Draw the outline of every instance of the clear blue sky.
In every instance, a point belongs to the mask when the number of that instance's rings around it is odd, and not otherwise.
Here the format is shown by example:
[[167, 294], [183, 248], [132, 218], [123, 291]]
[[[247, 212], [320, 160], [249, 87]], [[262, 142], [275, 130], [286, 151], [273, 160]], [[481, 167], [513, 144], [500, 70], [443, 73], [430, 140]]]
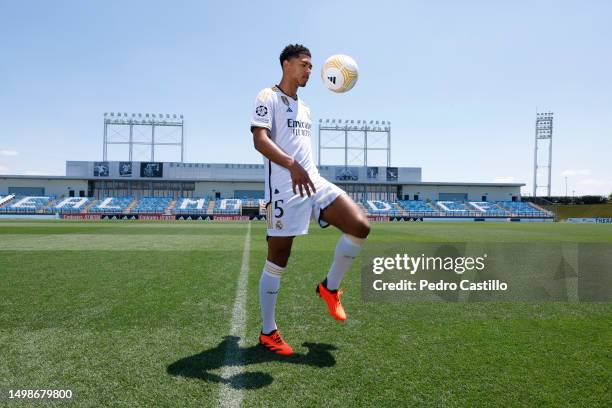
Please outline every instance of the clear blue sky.
[[[322, 118], [391, 120], [394, 166], [422, 166], [424, 181], [526, 182], [524, 193], [531, 191], [535, 108], [556, 112], [553, 148], [553, 194], [564, 194], [567, 175], [569, 194], [609, 194], [612, 190], [612, 1], [457, 1], [215, 2], [192, 1], [166, 2], [148, 1], [0, 1], [0, 174], [65, 174], [65, 160], [101, 160], [104, 111], [184, 113], [186, 121], [186, 162], [262, 162], [253, 147], [248, 127], [254, 97], [260, 89], [280, 81], [279, 52], [288, 43], [301, 42], [313, 51], [314, 72], [307, 87], [300, 90], [300, 95], [311, 107], [314, 122]], [[324, 88], [318, 74], [323, 60], [335, 52], [351, 55], [360, 66], [360, 80], [351, 92], [337, 96]], [[127, 153], [111, 151], [111, 159], [127, 159]], [[177, 155], [159, 153], [157, 159], [175, 160]]]

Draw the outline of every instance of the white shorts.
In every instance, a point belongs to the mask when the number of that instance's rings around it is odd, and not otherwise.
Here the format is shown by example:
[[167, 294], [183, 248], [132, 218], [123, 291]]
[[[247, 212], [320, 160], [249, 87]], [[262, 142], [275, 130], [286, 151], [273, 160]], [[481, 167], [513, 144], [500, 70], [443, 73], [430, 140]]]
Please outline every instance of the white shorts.
[[341, 188], [319, 176], [312, 179], [316, 192], [314, 195], [308, 196], [304, 189], [304, 197], [300, 196], [298, 187], [296, 187], [297, 194], [293, 193], [291, 180], [280, 185], [272, 185], [271, 190], [272, 193], [271, 200], [267, 205], [267, 232], [268, 236], [295, 236], [307, 234], [311, 217], [313, 217], [319, 224], [323, 228], [329, 226], [326, 222], [320, 219], [321, 211], [331, 204], [338, 196], [345, 193]]

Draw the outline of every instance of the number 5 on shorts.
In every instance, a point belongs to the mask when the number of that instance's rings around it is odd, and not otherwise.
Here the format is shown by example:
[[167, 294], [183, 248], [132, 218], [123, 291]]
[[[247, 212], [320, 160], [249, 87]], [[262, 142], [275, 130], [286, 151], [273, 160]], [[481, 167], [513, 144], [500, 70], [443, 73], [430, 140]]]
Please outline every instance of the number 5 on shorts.
[[283, 208], [281, 207], [280, 207], [279, 203], [282, 204], [283, 202], [283, 200], [278, 200], [274, 202], [274, 209], [279, 211], [279, 213], [277, 215], [275, 212], [275, 218], [280, 218], [283, 216], [284, 212]]

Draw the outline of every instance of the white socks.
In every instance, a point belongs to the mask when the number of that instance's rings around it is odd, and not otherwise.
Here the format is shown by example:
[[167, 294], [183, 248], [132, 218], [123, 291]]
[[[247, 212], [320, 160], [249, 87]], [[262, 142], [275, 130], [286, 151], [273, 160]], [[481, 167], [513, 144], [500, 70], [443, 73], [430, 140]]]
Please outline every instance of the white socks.
[[[262, 332], [268, 334], [277, 328], [275, 320], [275, 307], [282, 273], [285, 268], [278, 266], [271, 262], [266, 260], [261, 276], [259, 284], [259, 291], [261, 314], [263, 325]], [[338, 289], [346, 271], [349, 269], [357, 255], [360, 251], [365, 239], [358, 238], [344, 233], [339, 240], [336, 247], [333, 262], [326, 278], [326, 285], [328, 289], [333, 291]]]
[[268, 334], [272, 331], [277, 329], [275, 318], [275, 307], [277, 296], [280, 286], [281, 275], [284, 268], [278, 266], [271, 262], [266, 260], [266, 262], [259, 283], [259, 292], [261, 313], [263, 324], [263, 333]]
[[343, 234], [338, 242], [335, 250], [334, 259], [326, 278], [326, 285], [328, 290], [336, 290], [338, 289], [346, 271], [349, 269], [360, 250], [365, 240], [364, 238], [358, 238], [347, 234]]

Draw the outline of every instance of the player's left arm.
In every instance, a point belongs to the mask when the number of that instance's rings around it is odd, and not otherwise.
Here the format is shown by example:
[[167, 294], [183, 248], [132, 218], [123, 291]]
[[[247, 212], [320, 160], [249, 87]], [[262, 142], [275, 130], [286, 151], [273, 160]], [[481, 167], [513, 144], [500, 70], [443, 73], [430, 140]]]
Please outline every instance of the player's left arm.
[[291, 175], [293, 191], [297, 195], [296, 187], [299, 188], [300, 194], [303, 198], [303, 190], [305, 189], [308, 196], [312, 194], [316, 192], [315, 186], [306, 170], [300, 164], [287, 154], [271, 139], [267, 128], [255, 127], [251, 127], [253, 138], [255, 148], [268, 159], [277, 164], [288, 169]]

